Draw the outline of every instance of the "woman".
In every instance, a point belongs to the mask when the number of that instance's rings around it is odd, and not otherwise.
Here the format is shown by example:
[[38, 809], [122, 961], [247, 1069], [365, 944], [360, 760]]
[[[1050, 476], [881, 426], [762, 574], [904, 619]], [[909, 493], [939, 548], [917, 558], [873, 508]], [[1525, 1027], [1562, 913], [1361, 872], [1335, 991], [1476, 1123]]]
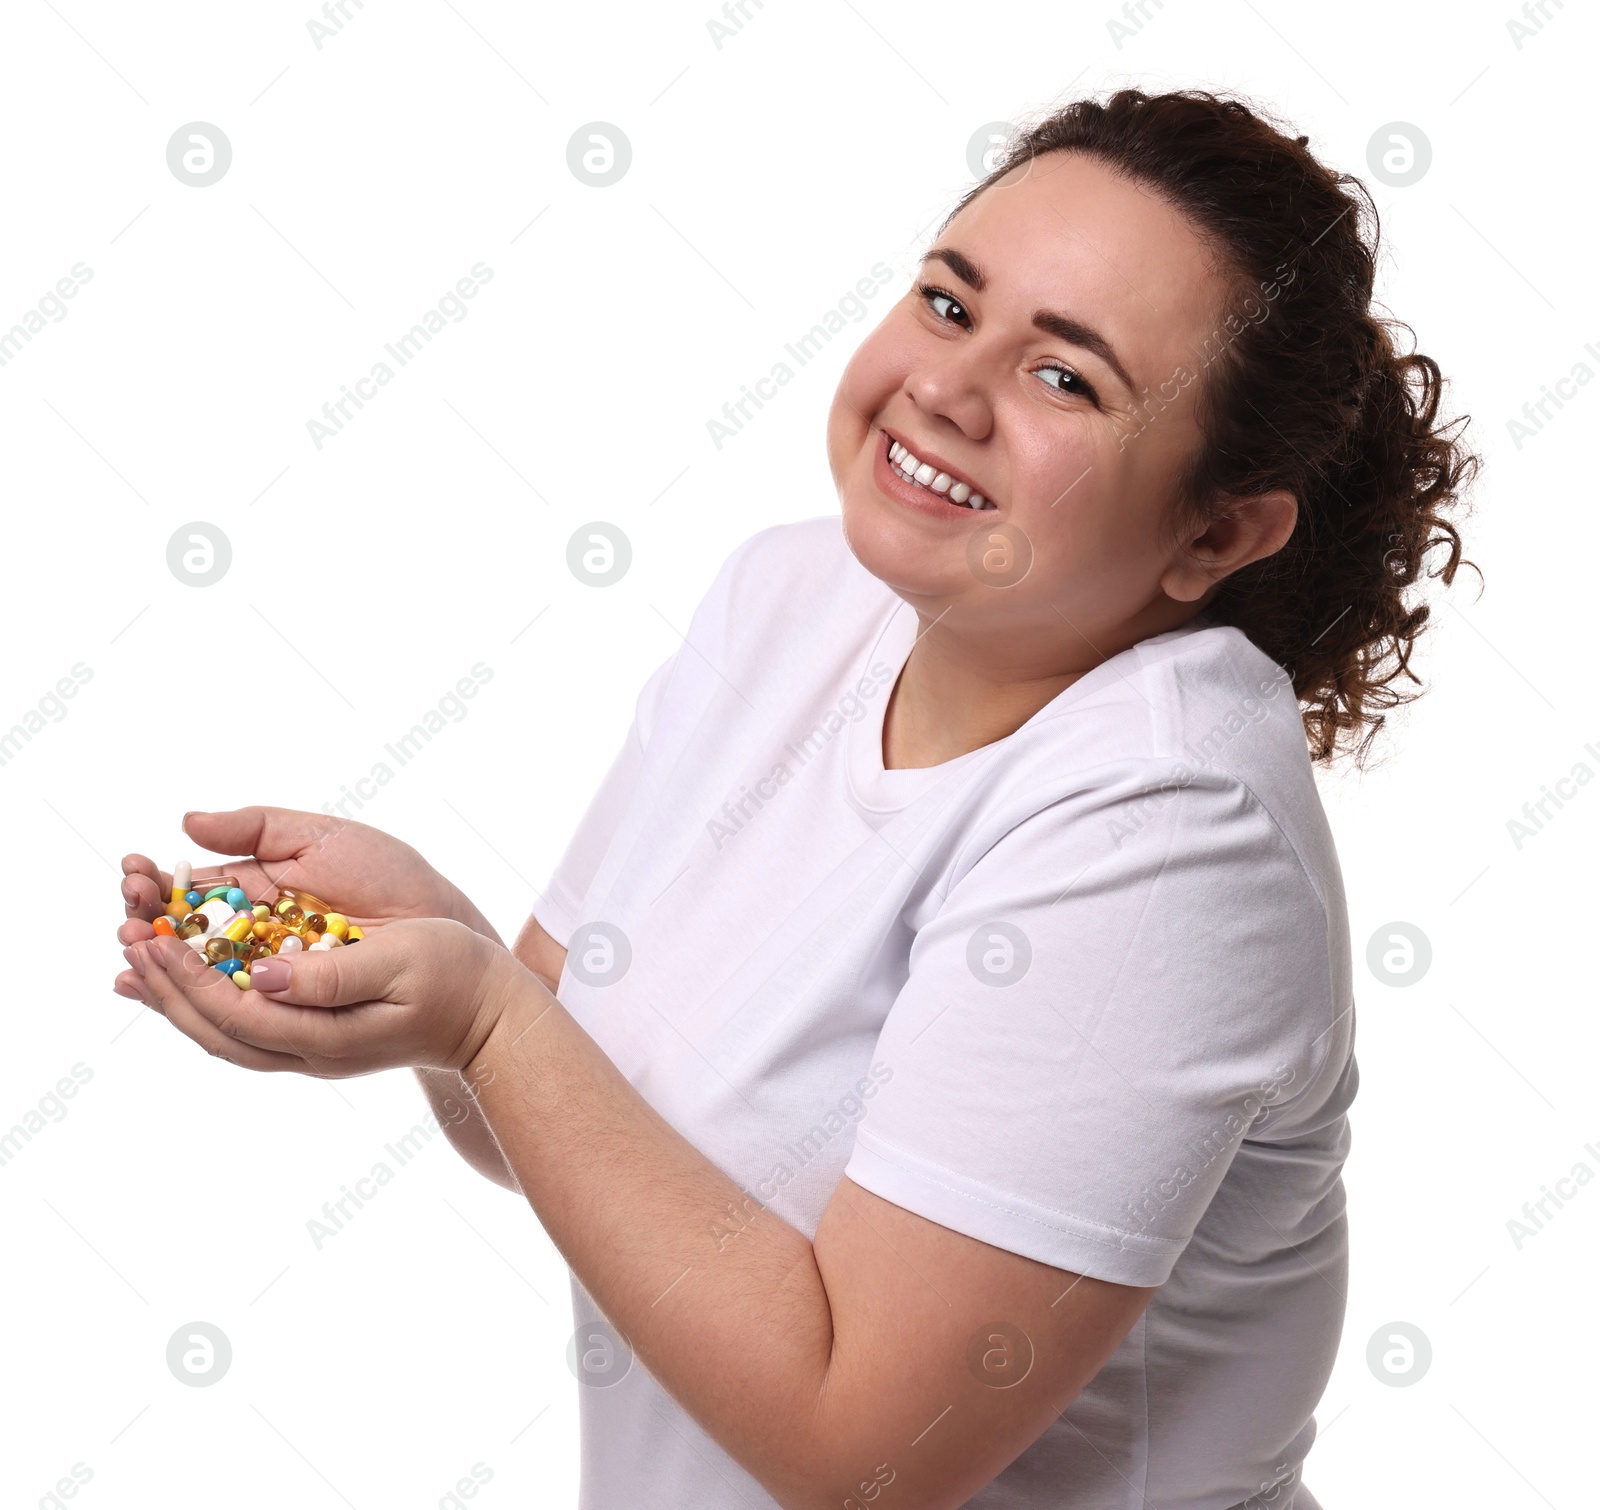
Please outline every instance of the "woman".
[[827, 435], [843, 516], [762, 530], [727, 559], [680, 649], [644, 686], [633, 730], [511, 953], [467, 899], [400, 842], [357, 824], [264, 808], [189, 816], [185, 826], [258, 896], [277, 883], [326, 895], [372, 929], [360, 946], [262, 961], [242, 993], [177, 941], [150, 937], [169, 880], [140, 855], [124, 861], [129, 970], [116, 981], [210, 1051], [248, 1068], [340, 1076], [413, 1065], [456, 1147], [484, 1175], [524, 1194], [574, 1272], [585, 1505], [1256, 1507], [1318, 1508], [1299, 1475], [1342, 1326], [1347, 1248], [1341, 1172], [1356, 1081], [1346, 904], [1311, 765], [1369, 744], [1427, 613], [1404, 599], [1436, 544], [1447, 583], [1461, 558], [1449, 512], [1474, 464], [1437, 416], [1441, 376], [1370, 313], [1376, 228], [1362, 191], [1244, 106], [1201, 93], [1070, 104], [1028, 132], [947, 220], [915, 286], [865, 341], [842, 377]]

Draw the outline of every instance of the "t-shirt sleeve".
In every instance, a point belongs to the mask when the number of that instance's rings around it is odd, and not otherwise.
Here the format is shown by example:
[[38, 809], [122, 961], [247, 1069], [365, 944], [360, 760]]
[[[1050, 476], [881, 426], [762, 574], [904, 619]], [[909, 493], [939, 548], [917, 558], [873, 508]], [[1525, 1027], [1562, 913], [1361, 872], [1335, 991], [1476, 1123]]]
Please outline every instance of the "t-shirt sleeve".
[[547, 885], [531, 910], [541, 926], [564, 949], [572, 932], [582, 920], [583, 903], [630, 801], [659, 708], [678, 656], [676, 652], [665, 660], [647, 680], [636, 702], [635, 717], [622, 746], [602, 780]]
[[1248, 1133], [1265, 1131], [1313, 1080], [1328, 1051], [1334, 996], [1326, 909], [1292, 845], [1249, 790], [1221, 771], [1163, 784], [1148, 771], [1108, 772], [1095, 790], [1061, 799], [1015, 824], [966, 868], [913, 938], [907, 979], [891, 1007], [873, 1057], [889, 1070], [860, 1126], [846, 1174], [862, 1187], [945, 1227], [1060, 1268], [1132, 1286], [1164, 1284]]

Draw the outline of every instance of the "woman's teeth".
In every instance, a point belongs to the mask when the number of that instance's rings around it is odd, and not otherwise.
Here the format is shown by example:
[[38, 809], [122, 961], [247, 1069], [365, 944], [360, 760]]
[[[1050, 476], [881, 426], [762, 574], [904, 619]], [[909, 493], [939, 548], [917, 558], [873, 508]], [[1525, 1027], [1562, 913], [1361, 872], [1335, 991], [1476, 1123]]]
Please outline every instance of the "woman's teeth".
[[941, 495], [946, 495], [950, 502], [976, 510], [998, 508], [981, 494], [973, 491], [963, 482], [954, 482], [949, 474], [935, 469], [931, 464], [923, 463], [899, 442], [892, 442], [887, 455], [891, 464], [905, 479]]

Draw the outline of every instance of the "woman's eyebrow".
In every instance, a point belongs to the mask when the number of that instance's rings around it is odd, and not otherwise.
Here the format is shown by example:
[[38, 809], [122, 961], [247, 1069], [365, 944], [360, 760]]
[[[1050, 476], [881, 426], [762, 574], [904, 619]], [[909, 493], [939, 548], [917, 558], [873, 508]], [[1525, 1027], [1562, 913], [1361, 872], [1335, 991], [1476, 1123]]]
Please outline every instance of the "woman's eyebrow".
[[[1108, 365], [1131, 393], [1139, 391], [1107, 339], [1092, 327], [1073, 317], [1047, 310], [1035, 311], [1032, 324], [1038, 329], [1091, 352]], [[983, 292], [987, 283], [986, 275], [969, 257], [953, 247], [934, 247], [924, 254], [921, 260], [923, 265], [936, 260], [944, 263], [959, 279], [977, 292]]]
[[1098, 331], [1071, 317], [1047, 310], [1035, 311], [1033, 322], [1035, 327], [1060, 339], [1090, 351], [1099, 357], [1111, 368], [1131, 394], [1138, 390], [1110, 344]]
[[986, 277], [972, 261], [957, 249], [950, 247], [934, 247], [924, 254], [921, 260], [923, 265], [933, 260], [942, 261], [964, 282], [978, 292], [982, 292], [986, 285]]

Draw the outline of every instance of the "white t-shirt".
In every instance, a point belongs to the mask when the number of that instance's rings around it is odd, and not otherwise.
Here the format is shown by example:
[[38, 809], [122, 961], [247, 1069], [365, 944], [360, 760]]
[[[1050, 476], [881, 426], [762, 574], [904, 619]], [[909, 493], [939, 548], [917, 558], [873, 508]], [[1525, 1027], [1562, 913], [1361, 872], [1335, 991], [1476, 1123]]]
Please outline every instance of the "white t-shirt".
[[[835, 515], [764, 530], [732, 552], [695, 614], [685, 643], [642, 689], [633, 728], [534, 913], [569, 953], [558, 996], [656, 1110], [752, 1196], [810, 1237], [840, 1176], [947, 1228], [1070, 1271], [1159, 1290], [1116, 1353], [1067, 1411], [970, 1505], [1126, 1510], [1318, 1510], [1299, 1476], [1343, 1324], [1347, 1240], [1342, 1170], [1357, 1079], [1346, 911], [1337, 861], [1286, 674], [1234, 628], [1193, 624], [1135, 645], [1079, 679], [1008, 737], [931, 769], [883, 769], [883, 707], [918, 632], [915, 612], [854, 559]], [[776, 1504], [607, 1334], [591, 1300], [575, 1282], [586, 1510], [767, 1506]]]

